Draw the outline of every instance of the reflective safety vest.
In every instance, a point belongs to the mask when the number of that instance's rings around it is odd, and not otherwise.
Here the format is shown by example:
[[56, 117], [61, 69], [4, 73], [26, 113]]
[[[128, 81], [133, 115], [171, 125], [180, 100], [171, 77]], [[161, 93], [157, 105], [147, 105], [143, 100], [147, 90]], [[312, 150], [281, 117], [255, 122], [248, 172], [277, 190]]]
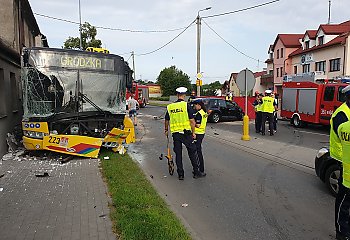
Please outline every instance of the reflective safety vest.
[[342, 149], [339, 137], [337, 135], [333, 129], [333, 118], [340, 112], [344, 112], [348, 119], [349, 121], [350, 119], [350, 110], [346, 103], [344, 103], [339, 107], [338, 107], [334, 113], [332, 115], [330, 122], [331, 127], [330, 128], [330, 156], [335, 159], [339, 161], [342, 161]]
[[348, 188], [350, 188], [350, 120], [346, 122], [341, 124], [338, 129], [338, 134], [342, 148], [343, 155], [342, 155], [343, 175], [343, 185]]
[[274, 105], [274, 98], [267, 96], [266, 96], [262, 98], [263, 103], [262, 104], [262, 112], [271, 113], [273, 113], [275, 110], [273, 103]]
[[198, 115], [199, 113], [202, 117], [201, 123], [199, 128], [196, 127], [195, 129], [195, 133], [198, 134], [205, 134], [206, 127], [207, 123], [208, 115], [202, 108], [201, 110], [197, 112]]
[[261, 112], [262, 110], [262, 104], [258, 104], [255, 106], [255, 110], [258, 112]]
[[167, 106], [167, 110], [169, 114], [170, 118], [170, 129], [172, 133], [180, 132], [184, 132], [184, 130], [191, 130], [190, 122], [189, 120], [187, 108], [187, 102], [183, 101], [178, 102], [172, 103]]

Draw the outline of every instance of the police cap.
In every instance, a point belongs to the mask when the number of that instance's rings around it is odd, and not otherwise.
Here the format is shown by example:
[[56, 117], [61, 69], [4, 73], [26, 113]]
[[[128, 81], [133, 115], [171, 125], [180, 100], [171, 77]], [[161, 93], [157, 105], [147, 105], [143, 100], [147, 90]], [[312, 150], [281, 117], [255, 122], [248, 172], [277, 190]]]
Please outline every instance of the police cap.
[[185, 87], [178, 87], [176, 90], [177, 93], [180, 94], [185, 94], [187, 92], [187, 88]]
[[272, 92], [272, 90], [268, 90], [270, 89], [266, 90], [265, 91], [266, 94], [271, 94]]
[[342, 89], [342, 93], [345, 93], [346, 95], [350, 95], [350, 85], [346, 86], [346, 87]]
[[202, 99], [195, 99], [191, 101], [193, 102], [191, 103], [196, 104], [200, 104], [202, 101]]

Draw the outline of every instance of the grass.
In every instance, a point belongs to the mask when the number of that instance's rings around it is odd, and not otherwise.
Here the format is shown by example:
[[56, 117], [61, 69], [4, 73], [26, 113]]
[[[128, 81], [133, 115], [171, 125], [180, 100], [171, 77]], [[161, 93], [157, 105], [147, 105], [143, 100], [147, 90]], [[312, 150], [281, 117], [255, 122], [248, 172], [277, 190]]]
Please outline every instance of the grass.
[[113, 222], [113, 227], [121, 240], [191, 240], [190, 236], [182, 224], [173, 212], [170, 211], [166, 203], [158, 194], [142, 172], [137, 163], [132, 160], [127, 154], [123, 156], [104, 150], [101, 154], [101, 159], [105, 156], [109, 156], [111, 160], [102, 160], [102, 171], [108, 186], [109, 192], [111, 196], [113, 204], [111, 213], [111, 217]]
[[156, 106], [165, 107], [170, 103], [165, 103], [155, 102], [149, 101], [149, 105]]

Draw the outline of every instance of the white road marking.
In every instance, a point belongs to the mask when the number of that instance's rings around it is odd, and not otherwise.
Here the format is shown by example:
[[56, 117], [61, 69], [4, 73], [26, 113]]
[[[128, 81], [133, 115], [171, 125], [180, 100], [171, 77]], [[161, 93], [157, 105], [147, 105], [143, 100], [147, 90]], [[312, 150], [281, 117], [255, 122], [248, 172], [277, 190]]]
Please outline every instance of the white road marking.
[[305, 131], [299, 130], [295, 130], [302, 133], [314, 134], [315, 135], [325, 136], [329, 137], [329, 134], [325, 134], [312, 132]]

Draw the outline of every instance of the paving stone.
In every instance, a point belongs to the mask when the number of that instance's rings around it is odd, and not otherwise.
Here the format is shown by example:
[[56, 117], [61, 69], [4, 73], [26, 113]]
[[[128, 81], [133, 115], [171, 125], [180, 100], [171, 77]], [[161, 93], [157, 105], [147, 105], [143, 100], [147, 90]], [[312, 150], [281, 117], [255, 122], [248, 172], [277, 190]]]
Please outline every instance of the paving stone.
[[[0, 186], [3, 190], [0, 194], [0, 230], [1, 234], [0, 239], [16, 239], [20, 240], [27, 239], [51, 240], [56, 239], [117, 239], [112, 230], [112, 225], [109, 215], [108, 202], [111, 201], [107, 194], [106, 186], [102, 179], [98, 166], [98, 160], [90, 159], [76, 159], [64, 164], [60, 164], [54, 160], [40, 160], [38, 157], [37, 160], [26, 160], [20, 161], [8, 160], [3, 162], [0, 166], [0, 173], [5, 172], [4, 176], [0, 178]], [[39, 172], [47, 172], [49, 176], [43, 177], [37, 177]], [[102, 215], [106, 215], [103, 217], [98, 217]]]

